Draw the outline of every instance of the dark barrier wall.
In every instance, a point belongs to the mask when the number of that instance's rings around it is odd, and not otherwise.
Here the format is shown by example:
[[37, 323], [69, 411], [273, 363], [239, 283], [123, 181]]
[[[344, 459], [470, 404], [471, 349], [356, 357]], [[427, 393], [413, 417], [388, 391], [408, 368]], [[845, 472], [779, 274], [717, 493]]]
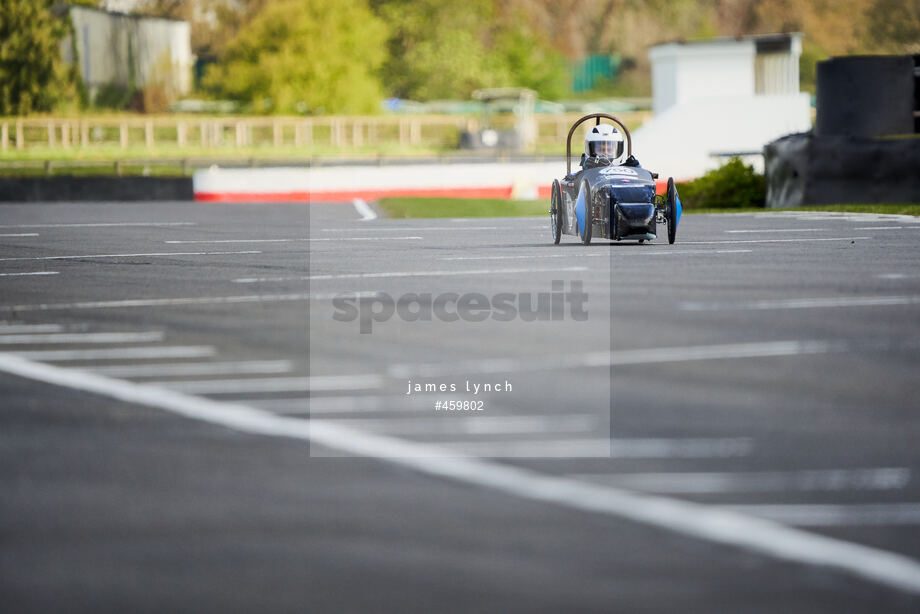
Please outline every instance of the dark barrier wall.
[[920, 203], [920, 138], [876, 139], [840, 136], [817, 136], [806, 133], [784, 137], [767, 145], [764, 150], [767, 185], [766, 207], [770, 208], [820, 204], [853, 203]]
[[821, 136], [841, 135], [870, 137], [875, 136], [914, 133], [913, 115], [915, 95], [914, 62], [912, 56], [850, 56], [829, 59], [818, 63], [816, 80], [817, 92], [816, 100], [817, 114], [815, 134]]
[[0, 201], [7, 202], [62, 201], [136, 201], [159, 200], [194, 200], [193, 184], [191, 177], [78, 177], [61, 175], [48, 177], [0, 178]]

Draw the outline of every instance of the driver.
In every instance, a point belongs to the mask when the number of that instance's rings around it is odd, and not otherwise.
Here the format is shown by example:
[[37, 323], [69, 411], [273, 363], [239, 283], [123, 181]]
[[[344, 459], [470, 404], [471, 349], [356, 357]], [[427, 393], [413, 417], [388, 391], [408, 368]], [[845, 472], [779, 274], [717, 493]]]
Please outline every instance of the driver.
[[581, 165], [583, 169], [614, 165], [639, 166], [638, 161], [630, 154], [627, 158], [626, 145], [622, 135], [614, 126], [607, 124], [600, 124], [592, 127], [585, 136], [585, 149], [581, 159]]

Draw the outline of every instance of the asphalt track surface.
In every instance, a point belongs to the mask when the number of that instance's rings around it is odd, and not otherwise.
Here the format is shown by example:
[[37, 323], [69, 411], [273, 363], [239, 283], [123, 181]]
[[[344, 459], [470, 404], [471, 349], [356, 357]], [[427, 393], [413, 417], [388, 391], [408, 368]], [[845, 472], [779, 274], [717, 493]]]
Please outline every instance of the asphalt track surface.
[[[916, 392], [920, 362], [920, 223], [906, 218], [807, 214], [684, 216], [676, 245], [550, 243], [546, 219], [366, 220], [349, 204], [68, 204], [3, 205], [0, 210], [0, 589], [4, 611], [97, 611], [773, 612], [918, 612], [920, 425]], [[480, 321], [409, 320], [398, 312], [366, 321], [368, 334], [331, 301], [336, 296], [379, 311], [411, 294], [477, 296]], [[543, 303], [555, 280], [568, 290], [581, 283], [587, 320]], [[483, 401], [482, 412], [435, 410], [437, 401]], [[518, 310], [508, 322], [493, 319], [500, 293]], [[457, 391], [406, 393], [411, 383], [457, 385]], [[465, 392], [466, 382], [512, 387], [478, 395]], [[523, 315], [522, 300], [538, 305], [534, 322]]]

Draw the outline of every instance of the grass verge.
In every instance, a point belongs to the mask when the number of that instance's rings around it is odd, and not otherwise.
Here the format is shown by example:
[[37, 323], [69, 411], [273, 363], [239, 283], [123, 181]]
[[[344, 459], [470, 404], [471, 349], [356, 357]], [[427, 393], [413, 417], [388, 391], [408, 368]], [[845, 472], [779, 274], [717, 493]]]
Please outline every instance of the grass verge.
[[487, 217], [515, 217], [548, 216], [549, 206], [548, 200], [530, 200], [522, 201], [501, 199], [423, 198], [388, 197], [377, 202], [390, 218], [464, 218]]
[[869, 213], [891, 215], [903, 215], [920, 216], [920, 203], [902, 203], [896, 204], [885, 203], [881, 204], [843, 204], [820, 206], [807, 206], [798, 208], [782, 209], [785, 211], [829, 211], [851, 213]]
[[179, 177], [192, 174], [194, 168], [183, 168], [181, 164], [122, 164], [116, 167], [114, 163], [96, 164], [83, 163], [67, 164], [58, 163], [50, 166], [20, 167], [11, 168], [0, 166], [0, 177], [42, 177], [58, 175], [84, 176], [154, 176]]
[[[548, 200], [534, 200], [520, 201], [500, 199], [471, 199], [391, 197], [379, 200], [379, 204], [390, 218], [443, 218], [510, 217], [541, 216], [548, 215], [549, 204]], [[684, 213], [691, 214], [745, 213], [781, 212], [786, 211], [818, 211], [920, 216], [920, 204], [889, 204], [843, 204], [774, 209], [751, 208], [700, 208], [684, 209]]]
[[690, 214], [746, 213], [801, 211], [856, 213], [866, 213], [890, 215], [903, 215], [920, 216], [920, 203], [877, 203], [875, 204], [843, 204], [821, 205], [809, 205], [798, 207], [765, 209], [753, 207], [747, 208], [685, 208], [682, 212]]

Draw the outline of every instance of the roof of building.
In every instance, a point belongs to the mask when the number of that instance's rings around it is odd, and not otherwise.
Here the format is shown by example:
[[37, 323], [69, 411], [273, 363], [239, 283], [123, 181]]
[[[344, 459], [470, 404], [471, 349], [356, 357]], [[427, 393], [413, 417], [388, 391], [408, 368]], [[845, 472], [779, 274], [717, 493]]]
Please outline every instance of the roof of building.
[[146, 20], [151, 19], [174, 22], [187, 23], [186, 20], [167, 17], [154, 16], [141, 14], [127, 13], [115, 11], [89, 6], [81, 5], [74, 5], [62, 3], [55, 6], [55, 10], [63, 13], [75, 9], [101, 13], [115, 17], [119, 17], [140, 20]]
[[716, 44], [730, 44], [747, 41], [751, 41], [758, 45], [758, 49], [774, 45], [784, 46], [789, 44], [795, 38], [801, 39], [804, 35], [802, 32], [790, 32], [788, 33], [775, 33], [719, 37], [704, 39], [691, 39], [693, 40], [679, 39], [664, 41], [651, 46], [652, 48], [667, 45], [693, 45]]

